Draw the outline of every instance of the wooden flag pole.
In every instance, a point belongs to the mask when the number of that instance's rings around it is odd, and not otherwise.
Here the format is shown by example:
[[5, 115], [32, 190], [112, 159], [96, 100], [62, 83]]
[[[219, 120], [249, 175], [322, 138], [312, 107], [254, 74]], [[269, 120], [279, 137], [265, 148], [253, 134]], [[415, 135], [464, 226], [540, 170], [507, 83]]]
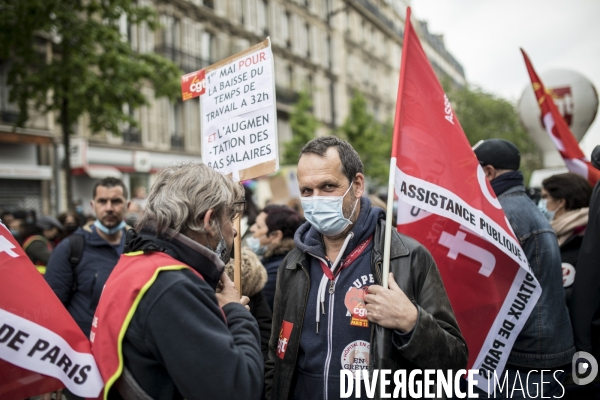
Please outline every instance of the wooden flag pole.
[[384, 243], [384, 254], [382, 272], [382, 285], [384, 288], [388, 288], [388, 279], [390, 263], [391, 243], [391, 233], [393, 222], [393, 209], [394, 187], [396, 164], [396, 158], [392, 157], [390, 161], [390, 169], [388, 185], [388, 193], [387, 202], [386, 219]]
[[241, 219], [242, 215], [240, 214], [234, 219], [234, 226], [237, 234], [234, 240], [234, 282], [240, 296], [242, 296], [241, 268]]

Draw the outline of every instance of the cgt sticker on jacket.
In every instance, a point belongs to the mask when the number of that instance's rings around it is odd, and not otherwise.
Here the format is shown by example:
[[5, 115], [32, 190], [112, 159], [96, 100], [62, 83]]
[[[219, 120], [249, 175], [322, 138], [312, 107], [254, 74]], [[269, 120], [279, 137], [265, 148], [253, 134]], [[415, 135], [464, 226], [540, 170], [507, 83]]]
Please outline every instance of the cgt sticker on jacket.
[[277, 356], [281, 359], [283, 359], [288, 346], [289, 341], [294, 324], [284, 320], [281, 327], [277, 349]]

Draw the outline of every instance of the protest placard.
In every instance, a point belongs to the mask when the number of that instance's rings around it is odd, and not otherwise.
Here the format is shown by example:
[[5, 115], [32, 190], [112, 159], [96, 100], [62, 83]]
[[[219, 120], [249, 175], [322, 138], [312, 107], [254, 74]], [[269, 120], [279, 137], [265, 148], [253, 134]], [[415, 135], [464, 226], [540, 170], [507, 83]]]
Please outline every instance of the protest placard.
[[278, 148], [273, 65], [273, 57], [269, 38], [246, 50], [208, 67], [202, 72], [195, 72], [182, 77], [182, 93], [184, 100], [200, 96], [202, 148], [203, 161], [211, 167], [225, 174], [232, 174], [235, 180], [246, 180], [278, 171]]
[[[203, 163], [224, 174], [230, 174], [234, 180], [241, 181], [255, 178], [275, 172], [279, 169], [278, 145], [274, 75], [274, 61], [269, 37], [259, 44], [199, 71], [182, 76], [182, 96], [184, 101], [200, 96], [202, 151]], [[238, 234], [235, 244], [234, 279], [238, 292], [242, 294], [241, 283], [241, 242]], [[240, 233], [240, 217], [234, 223], [235, 230]]]

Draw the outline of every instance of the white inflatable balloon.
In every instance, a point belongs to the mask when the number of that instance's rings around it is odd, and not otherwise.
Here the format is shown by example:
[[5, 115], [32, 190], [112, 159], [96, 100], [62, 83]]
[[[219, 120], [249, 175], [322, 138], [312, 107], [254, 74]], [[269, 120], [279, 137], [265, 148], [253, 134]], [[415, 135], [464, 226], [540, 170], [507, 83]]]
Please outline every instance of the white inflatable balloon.
[[[552, 90], [555, 103], [568, 124], [577, 141], [581, 140], [594, 120], [598, 109], [598, 95], [592, 83], [584, 76], [577, 72], [569, 70], [550, 70], [539, 75], [546, 88]], [[530, 82], [524, 90], [518, 105], [518, 109], [521, 120], [526, 129], [544, 154], [544, 167], [551, 167], [564, 166], [564, 162], [551, 139], [541, 123], [541, 112]]]

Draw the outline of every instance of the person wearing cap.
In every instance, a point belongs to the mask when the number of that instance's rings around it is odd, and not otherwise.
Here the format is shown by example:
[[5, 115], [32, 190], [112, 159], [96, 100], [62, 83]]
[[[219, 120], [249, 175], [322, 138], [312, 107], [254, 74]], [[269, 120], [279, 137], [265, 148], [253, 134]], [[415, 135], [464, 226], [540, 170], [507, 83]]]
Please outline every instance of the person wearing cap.
[[[544, 397], [562, 393], [562, 387], [557, 381], [566, 378], [566, 371], [570, 369], [571, 358], [575, 352], [573, 335], [568, 312], [564, 297], [560, 251], [555, 233], [548, 220], [526, 194], [523, 175], [519, 170], [520, 164], [520, 154], [518, 148], [512, 143], [503, 139], [489, 139], [474, 145], [474, 151], [487, 179], [495, 193], [527, 258], [531, 269], [542, 289], [541, 296], [517, 338], [510, 353], [504, 374], [513, 383], [518, 374], [527, 374], [526, 393], [537, 394], [544, 380]], [[547, 370], [553, 370], [555, 379], [547, 379], [552, 374]], [[546, 370], [546, 380], [540, 370]]]
[[37, 220], [25, 235], [22, 248], [41, 274], [45, 274], [47, 264], [54, 247], [54, 242], [58, 237], [60, 233], [64, 231], [63, 225], [53, 216], [43, 216]]

